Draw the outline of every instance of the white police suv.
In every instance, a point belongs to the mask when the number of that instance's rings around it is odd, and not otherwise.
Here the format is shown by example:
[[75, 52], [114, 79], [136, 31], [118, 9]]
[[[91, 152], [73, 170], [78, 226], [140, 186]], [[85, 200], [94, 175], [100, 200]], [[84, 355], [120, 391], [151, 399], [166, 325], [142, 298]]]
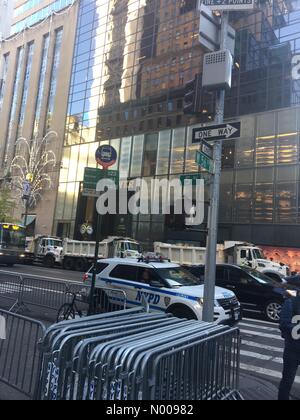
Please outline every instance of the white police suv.
[[[96, 288], [103, 288], [120, 290], [126, 293], [128, 307], [134, 307], [142, 305], [143, 295], [147, 300], [151, 309], [165, 311], [181, 318], [195, 319], [202, 320], [204, 288], [204, 286], [199, 280], [186, 270], [179, 265], [164, 261], [121, 259], [109, 259], [99, 260], [97, 268]], [[225, 324], [236, 324], [241, 318], [241, 306], [233, 292], [217, 287], [215, 297], [215, 307], [214, 316], [215, 322]], [[90, 283], [92, 279], [92, 268], [84, 277], [85, 284]]]

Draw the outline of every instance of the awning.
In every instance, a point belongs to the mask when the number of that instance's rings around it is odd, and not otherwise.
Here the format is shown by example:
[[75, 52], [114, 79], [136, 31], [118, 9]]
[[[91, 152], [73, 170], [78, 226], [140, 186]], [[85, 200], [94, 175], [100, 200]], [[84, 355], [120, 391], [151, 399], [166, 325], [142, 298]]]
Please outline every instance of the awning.
[[[32, 224], [36, 221], [36, 215], [27, 215], [26, 227], [30, 226]], [[23, 220], [22, 220], [24, 227], [25, 225], [25, 215], [23, 215]]]

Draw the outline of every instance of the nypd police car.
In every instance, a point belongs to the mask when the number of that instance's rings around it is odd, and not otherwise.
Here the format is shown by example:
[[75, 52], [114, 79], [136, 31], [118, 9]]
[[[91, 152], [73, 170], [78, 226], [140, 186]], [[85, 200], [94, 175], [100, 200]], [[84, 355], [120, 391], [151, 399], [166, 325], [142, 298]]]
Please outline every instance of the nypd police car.
[[[165, 311], [181, 318], [195, 319], [202, 320], [204, 288], [204, 285], [193, 275], [179, 265], [162, 261], [122, 259], [109, 259], [99, 260], [97, 268], [96, 288], [112, 289], [117, 291], [120, 290], [126, 294], [127, 306], [132, 307], [140, 306], [145, 297], [148, 302], [151, 309], [156, 310]], [[215, 322], [225, 324], [236, 324], [241, 318], [241, 307], [234, 293], [225, 289], [217, 287], [215, 294], [215, 303], [214, 318]], [[84, 276], [85, 284], [91, 283], [93, 268]]]

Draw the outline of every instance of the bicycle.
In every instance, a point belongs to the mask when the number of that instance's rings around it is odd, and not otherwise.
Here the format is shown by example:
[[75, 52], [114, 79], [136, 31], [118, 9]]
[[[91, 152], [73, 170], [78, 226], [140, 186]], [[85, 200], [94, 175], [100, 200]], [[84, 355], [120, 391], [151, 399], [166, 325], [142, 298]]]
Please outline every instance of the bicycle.
[[68, 294], [72, 296], [72, 300], [70, 303], [66, 303], [62, 305], [57, 314], [57, 318], [56, 322], [58, 323], [64, 321], [72, 320], [76, 319], [77, 316], [81, 318], [83, 317], [83, 313], [78, 307], [76, 303], [77, 302], [82, 302], [82, 298], [80, 301], [78, 298], [78, 293], [74, 293], [74, 292], [69, 291], [65, 294], [69, 295]]

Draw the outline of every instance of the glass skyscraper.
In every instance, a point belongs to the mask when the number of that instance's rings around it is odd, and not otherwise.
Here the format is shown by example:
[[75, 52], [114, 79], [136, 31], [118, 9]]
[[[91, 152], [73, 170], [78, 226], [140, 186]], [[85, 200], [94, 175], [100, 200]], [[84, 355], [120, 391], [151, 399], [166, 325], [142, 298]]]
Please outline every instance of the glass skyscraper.
[[[197, 173], [199, 169], [195, 162], [195, 154], [198, 146], [192, 144], [192, 129], [202, 123], [213, 122], [215, 106], [215, 95], [203, 92], [198, 116], [186, 116], [183, 111], [184, 85], [202, 71], [204, 49], [199, 42], [199, 14], [197, 1], [147, 0], [82, 0], [80, 4], [67, 115], [62, 163], [54, 227], [54, 233], [63, 236], [73, 236], [81, 240], [80, 227], [85, 221], [95, 225], [95, 201], [81, 195], [84, 167], [96, 167], [94, 155], [99, 144], [112, 144], [119, 153], [118, 161], [112, 169], [118, 169], [122, 179], [134, 179], [141, 176], [148, 181], [152, 177], [177, 177], [185, 173]], [[300, 220], [298, 194], [300, 177], [298, 173], [299, 149], [299, 83], [292, 79], [292, 57], [299, 49], [300, 32], [297, 28], [299, 13], [290, 1], [275, 1], [271, 4], [263, 2], [254, 12], [232, 13], [230, 20], [237, 33], [233, 86], [226, 98], [226, 117], [228, 121], [242, 120], [242, 138], [224, 143], [223, 162], [220, 239], [239, 239], [264, 244], [266, 238], [260, 237], [261, 225], [267, 226], [271, 245], [278, 236], [283, 245], [290, 236], [288, 224], [294, 232]], [[109, 218], [103, 223], [102, 235], [120, 234], [126, 225], [126, 233], [150, 244], [155, 240], [173, 240], [205, 242], [205, 226], [188, 232], [183, 221], [175, 217], [148, 216]], [[274, 233], [279, 231], [284, 226], [285, 235]], [[209, 177], [204, 172], [204, 176], [209, 184]]]

